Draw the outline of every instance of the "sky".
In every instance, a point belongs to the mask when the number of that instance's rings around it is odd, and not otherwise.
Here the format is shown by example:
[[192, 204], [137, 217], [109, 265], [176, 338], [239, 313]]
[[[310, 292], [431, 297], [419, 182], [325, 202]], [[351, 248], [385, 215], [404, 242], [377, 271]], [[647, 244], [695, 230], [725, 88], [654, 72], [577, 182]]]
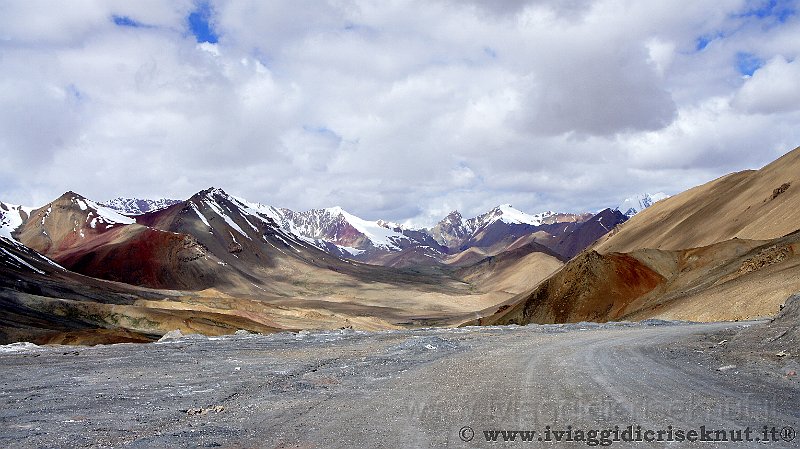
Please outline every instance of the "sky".
[[529, 214], [546, 210], [573, 212], [599, 210], [641, 192], [675, 194], [733, 171], [760, 167], [800, 145], [800, 19], [798, 1], [688, 0], [653, 2], [626, 0], [387, 0], [72, 1], [0, 0], [0, 201], [40, 207], [70, 189], [98, 201], [121, 197], [184, 199], [211, 185], [252, 201], [299, 210], [339, 206], [361, 217], [430, 226], [455, 208], [471, 217], [507, 202]]

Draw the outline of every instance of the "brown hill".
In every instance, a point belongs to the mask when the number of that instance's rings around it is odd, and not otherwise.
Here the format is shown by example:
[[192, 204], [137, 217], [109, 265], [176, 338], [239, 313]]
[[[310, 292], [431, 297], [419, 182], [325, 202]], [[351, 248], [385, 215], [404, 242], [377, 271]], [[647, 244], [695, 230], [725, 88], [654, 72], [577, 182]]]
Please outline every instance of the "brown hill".
[[599, 240], [593, 248], [601, 253], [618, 252], [628, 252], [642, 248], [673, 250], [700, 247], [734, 238], [761, 240], [774, 239], [788, 234], [800, 228], [800, 147], [758, 170], [751, 170], [730, 174], [659, 202], [636, 215], [614, 232]]
[[548, 277], [564, 265], [564, 258], [548, 248], [536, 243], [530, 243], [523, 246], [499, 254], [495, 256], [486, 257], [473, 265], [456, 270], [455, 274], [460, 278], [470, 283], [478, 286], [485, 291], [496, 291], [517, 294], [529, 289]]
[[467, 324], [493, 325], [498, 324], [559, 323], [585, 321], [605, 321], [623, 314], [626, 307], [633, 300], [651, 291], [666, 279], [632, 256], [617, 253], [601, 255], [593, 251], [588, 251], [573, 259], [560, 270], [540, 284], [531, 292], [518, 296], [513, 306], [502, 308], [492, 315]]
[[800, 290], [800, 231], [785, 237], [766, 241], [735, 239], [699, 248], [677, 251], [642, 250], [630, 253], [664, 275], [669, 280], [654, 291], [632, 302], [628, 308], [626, 319], [658, 318], [706, 321], [747, 319], [773, 316], [778, 312], [780, 305], [789, 294]]
[[637, 320], [649, 318], [679, 319], [703, 321], [745, 319], [774, 315], [785, 298], [793, 292], [800, 290], [800, 231], [785, 237], [764, 241], [734, 239], [700, 248], [674, 251], [643, 249], [626, 254], [616, 253], [601, 254], [591, 251], [582, 253], [532, 291], [521, 295], [509, 302], [514, 305], [468, 324], [513, 324], [623, 320]]

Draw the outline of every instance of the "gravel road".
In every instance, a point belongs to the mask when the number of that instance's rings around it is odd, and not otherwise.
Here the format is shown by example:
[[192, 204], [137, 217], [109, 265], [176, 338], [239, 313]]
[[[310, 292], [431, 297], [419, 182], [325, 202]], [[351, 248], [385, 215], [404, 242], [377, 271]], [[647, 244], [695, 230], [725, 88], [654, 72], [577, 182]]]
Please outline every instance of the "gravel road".
[[[719, 349], [718, 338], [764, 322], [698, 324], [649, 322], [412, 330], [369, 333], [350, 330], [213, 337], [190, 336], [151, 344], [125, 344], [90, 347], [11, 345], [0, 347], [0, 447], [259, 447], [457, 447], [586, 447], [602, 441], [547, 442], [546, 426], [550, 426], [549, 440], [571, 425], [573, 440], [590, 440], [591, 429], [649, 430], [700, 431], [752, 429], [752, 438], [762, 438], [765, 425], [770, 443], [609, 442], [615, 447], [798, 447], [791, 430], [800, 428], [800, 384], [790, 371], [797, 369], [797, 357], [745, 357], [733, 348]], [[487, 433], [495, 430], [534, 431], [532, 442], [502, 440], [512, 434], [492, 433], [499, 441], [487, 441]], [[727, 358], [737, 352], [735, 367]]]

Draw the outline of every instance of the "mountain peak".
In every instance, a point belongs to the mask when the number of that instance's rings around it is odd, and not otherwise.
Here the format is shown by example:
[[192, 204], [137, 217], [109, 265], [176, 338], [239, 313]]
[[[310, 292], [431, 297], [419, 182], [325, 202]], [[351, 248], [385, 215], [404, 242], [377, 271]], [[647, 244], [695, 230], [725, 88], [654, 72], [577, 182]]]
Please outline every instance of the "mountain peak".
[[340, 206], [332, 206], [334, 207], [330, 207], [323, 209], [326, 212], [334, 216], [343, 215], [348, 215], [348, 213]]
[[440, 221], [439, 224], [447, 224], [460, 226], [463, 221], [463, 215], [457, 210], [453, 210], [455, 211], [450, 212], [447, 216]]
[[97, 203], [79, 194], [72, 191], [67, 191], [57, 199], [51, 203], [63, 208], [70, 209], [86, 215], [88, 221], [93, 217], [97, 219], [92, 226], [93, 228], [97, 221], [110, 225], [117, 224], [134, 224], [135, 220], [120, 213], [114, 209]]
[[524, 224], [536, 226], [541, 225], [543, 219], [553, 214], [549, 211], [533, 215], [521, 211], [515, 208], [510, 204], [501, 204], [482, 216], [477, 217], [478, 222], [485, 224], [489, 224], [499, 220], [509, 224]]
[[662, 192], [652, 194], [646, 193], [636, 194], [624, 200], [616, 209], [623, 213], [625, 215], [630, 218], [656, 202], [667, 198], [670, 196]]
[[69, 190], [57, 198], [54, 202], [66, 202], [78, 200], [83, 200], [86, 198], [85, 197], [71, 190]]
[[214, 196], [221, 196], [226, 197], [230, 196], [222, 189], [213, 186], [206, 189], [200, 191], [194, 196], [199, 196], [208, 198], [212, 198]]

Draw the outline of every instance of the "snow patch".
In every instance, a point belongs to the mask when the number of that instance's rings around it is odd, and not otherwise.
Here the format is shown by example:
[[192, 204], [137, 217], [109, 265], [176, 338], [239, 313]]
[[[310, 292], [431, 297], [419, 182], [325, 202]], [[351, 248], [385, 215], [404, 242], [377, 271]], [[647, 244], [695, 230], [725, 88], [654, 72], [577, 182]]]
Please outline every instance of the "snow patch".
[[[44, 226], [46, 220], [49, 216], [52, 211], [52, 206], [49, 206], [47, 210], [43, 216], [42, 219], [41, 225]], [[46, 235], [46, 230], [45, 233]]]
[[344, 246], [336, 245], [336, 246], [344, 252], [346, 252], [352, 256], [357, 256], [365, 252], [365, 250], [361, 250], [356, 248]]
[[18, 342], [5, 345], [0, 345], [0, 353], [7, 353], [24, 352], [37, 349], [40, 347], [34, 343], [26, 342]]
[[246, 238], [250, 239], [250, 237], [229, 217], [215, 201], [205, 201], [205, 203], [227, 223], [230, 227], [234, 229]]
[[211, 228], [211, 226], [205, 217], [193, 202], [190, 202], [191, 206], [193, 210], [203, 223], [209, 228]]
[[[121, 214], [111, 208], [103, 206], [93, 201], [84, 198], [74, 197], [73, 202], [78, 205], [82, 211], [90, 210], [96, 212], [98, 220], [104, 222], [107, 224], [120, 224], [127, 225], [137, 223], [134, 219]], [[50, 209], [49, 208], [48, 213], [49, 215]]]
[[229, 199], [240, 207], [245, 213], [258, 218], [264, 222], [266, 217], [277, 223], [281, 223], [283, 216], [278, 209], [274, 207], [248, 201], [239, 197], [228, 195]]
[[0, 237], [4, 237], [10, 240], [14, 240], [11, 235], [14, 231], [22, 225], [23, 221], [23, 213], [29, 217], [34, 208], [32, 208], [0, 202]]

